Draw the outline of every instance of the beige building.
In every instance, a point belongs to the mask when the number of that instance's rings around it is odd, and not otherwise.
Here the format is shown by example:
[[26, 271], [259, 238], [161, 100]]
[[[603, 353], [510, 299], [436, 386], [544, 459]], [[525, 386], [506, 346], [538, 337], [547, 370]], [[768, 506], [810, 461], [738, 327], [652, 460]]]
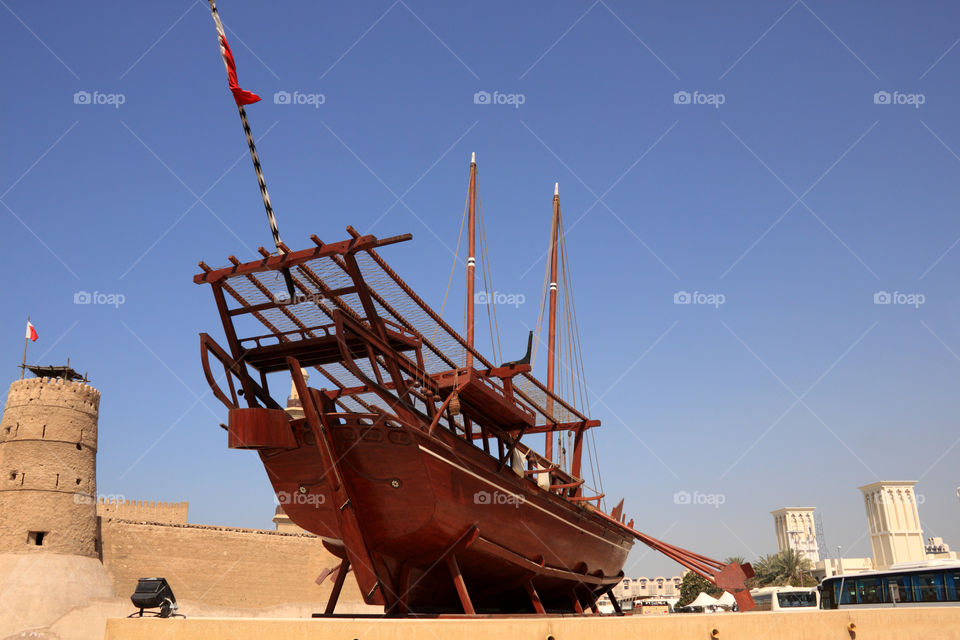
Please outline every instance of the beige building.
[[789, 549], [795, 551], [799, 556], [809, 559], [812, 564], [816, 564], [820, 559], [813, 514], [815, 509], [811, 507], [796, 507], [792, 508], [784, 508], [771, 512], [774, 518], [778, 552], [782, 553]]
[[923, 561], [927, 559], [923, 536], [914, 489], [916, 481], [880, 481], [859, 487], [863, 494], [875, 567], [881, 570], [898, 563]]
[[[879, 481], [862, 487], [873, 558], [826, 558], [814, 561], [812, 575], [818, 579], [832, 576], [887, 568], [895, 564], [923, 562], [930, 560], [959, 560], [960, 553], [951, 551], [949, 546], [939, 537], [928, 538], [925, 545], [914, 487], [916, 481]], [[782, 553], [787, 547], [803, 553], [818, 552], [813, 521], [814, 508], [786, 508], [772, 512], [775, 519], [778, 547]]]
[[614, 595], [619, 599], [634, 597], [651, 597], [674, 598], [680, 596], [681, 575], [668, 578], [660, 576], [650, 578], [644, 577], [633, 578], [625, 577], [614, 589]]

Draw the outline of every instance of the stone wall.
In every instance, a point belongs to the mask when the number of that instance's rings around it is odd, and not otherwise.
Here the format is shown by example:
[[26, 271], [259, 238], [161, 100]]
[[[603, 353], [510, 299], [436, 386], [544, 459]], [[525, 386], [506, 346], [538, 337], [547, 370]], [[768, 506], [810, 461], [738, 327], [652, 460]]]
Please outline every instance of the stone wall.
[[95, 507], [96, 479], [97, 425], [100, 392], [89, 385], [57, 378], [35, 378], [15, 381], [11, 384], [0, 427], [0, 552], [27, 553], [48, 552], [93, 557], [99, 554]]
[[[103, 540], [103, 563], [119, 596], [132, 595], [138, 578], [160, 576], [168, 580], [178, 600], [188, 600], [212, 606], [259, 608], [296, 603], [314, 603], [321, 612], [333, 585], [329, 578], [319, 585], [315, 582], [322, 571], [339, 563], [322, 545], [319, 538], [310, 534], [292, 534], [258, 530], [183, 524], [178, 525], [103, 519], [101, 525]], [[337, 611], [354, 612], [365, 606], [351, 571], [346, 580]]]
[[172, 524], [187, 524], [188, 501], [175, 502], [166, 502], [139, 500], [133, 501], [99, 498], [97, 505], [97, 515], [104, 519], [112, 519]]

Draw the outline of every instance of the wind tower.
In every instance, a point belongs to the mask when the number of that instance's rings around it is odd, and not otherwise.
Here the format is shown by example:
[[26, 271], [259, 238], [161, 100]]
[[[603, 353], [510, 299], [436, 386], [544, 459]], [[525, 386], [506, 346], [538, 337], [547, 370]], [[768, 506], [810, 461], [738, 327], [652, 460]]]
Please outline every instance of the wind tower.
[[788, 549], [792, 550], [802, 557], [806, 557], [814, 564], [820, 560], [817, 536], [815, 532], [814, 508], [794, 507], [796, 508], [784, 508], [771, 512], [774, 517], [779, 552], [782, 553]]
[[926, 559], [923, 534], [920, 522], [914, 488], [916, 481], [881, 481], [860, 487], [864, 497], [874, 562], [879, 570], [898, 563], [922, 561]]

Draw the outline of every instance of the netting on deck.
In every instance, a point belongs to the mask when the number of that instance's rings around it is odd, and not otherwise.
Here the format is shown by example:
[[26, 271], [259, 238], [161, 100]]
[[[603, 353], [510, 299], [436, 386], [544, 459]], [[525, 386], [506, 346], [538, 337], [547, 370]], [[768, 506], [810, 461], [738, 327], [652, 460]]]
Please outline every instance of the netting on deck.
[[[341, 255], [328, 255], [307, 260], [290, 268], [298, 298], [290, 301], [280, 270], [266, 270], [228, 275], [219, 280], [230, 309], [264, 307], [232, 318], [238, 339], [243, 347], [262, 346], [334, 334], [333, 313], [336, 308], [369, 326], [360, 298], [356, 293], [328, 293], [355, 286]], [[424, 367], [427, 374], [436, 374], [465, 366], [467, 350], [465, 340], [409, 289], [374, 250], [361, 250], [354, 254], [363, 280], [370, 291], [377, 313], [396, 329], [421, 339]], [[551, 396], [540, 382], [529, 374], [521, 374], [514, 378], [516, 399], [533, 411], [538, 425], [579, 422], [586, 419], [583, 415], [566, 407], [557, 396]], [[315, 367], [334, 388], [360, 387], [364, 384], [339, 362]], [[382, 399], [371, 392], [341, 396], [340, 404], [349, 411], [366, 411], [373, 405], [385, 409]], [[498, 366], [474, 350], [475, 369]], [[374, 378], [373, 369], [367, 358], [357, 358], [355, 362], [369, 378]], [[414, 354], [402, 354], [415, 366]]]

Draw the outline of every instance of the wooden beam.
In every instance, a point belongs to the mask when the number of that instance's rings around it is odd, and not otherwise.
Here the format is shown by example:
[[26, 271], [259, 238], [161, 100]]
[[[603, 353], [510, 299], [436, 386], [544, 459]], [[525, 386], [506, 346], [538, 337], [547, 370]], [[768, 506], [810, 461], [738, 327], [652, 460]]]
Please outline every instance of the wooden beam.
[[451, 575], [465, 614], [470, 615], [475, 615], [475, 611], [456, 559], [455, 554], [451, 553], [445, 557], [446, 564]]
[[341, 561], [331, 594], [326, 605], [324, 615], [329, 616], [333, 615], [335, 607], [339, 598], [350, 564], [348, 559], [344, 557]]
[[524, 581], [524, 587], [530, 599], [536, 613], [542, 615], [546, 613], [539, 596], [531, 580]]

